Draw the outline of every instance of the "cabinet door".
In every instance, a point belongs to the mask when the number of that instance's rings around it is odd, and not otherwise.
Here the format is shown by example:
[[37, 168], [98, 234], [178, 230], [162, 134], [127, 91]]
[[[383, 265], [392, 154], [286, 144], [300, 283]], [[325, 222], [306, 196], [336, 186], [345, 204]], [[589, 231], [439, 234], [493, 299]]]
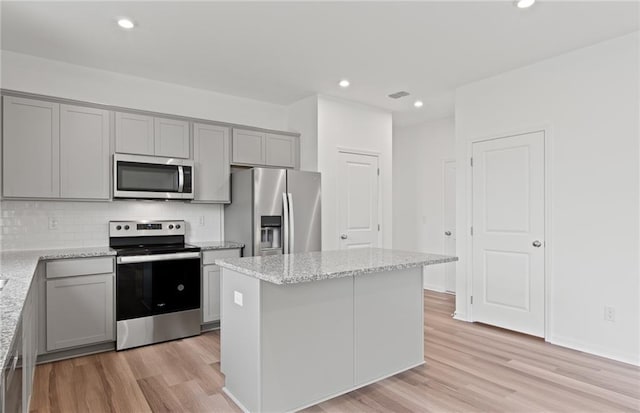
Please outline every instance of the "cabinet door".
[[209, 202], [230, 202], [230, 172], [229, 149], [229, 128], [204, 124], [194, 124], [194, 152], [195, 174], [195, 200]]
[[202, 310], [202, 322], [206, 323], [220, 320], [220, 268], [216, 265], [203, 266], [203, 277], [202, 281], [203, 285]]
[[155, 155], [159, 156], [183, 158], [190, 158], [189, 122], [185, 121], [162, 118], [154, 118], [155, 150]]
[[38, 312], [38, 294], [37, 282], [33, 282], [26, 299], [23, 311], [23, 384], [22, 406], [25, 412], [29, 411], [30, 400], [33, 390], [33, 382], [36, 364], [36, 360], [38, 351], [38, 320], [37, 316]]
[[268, 134], [266, 136], [266, 164], [270, 166], [278, 166], [288, 168], [294, 168], [296, 164], [297, 150], [297, 140], [294, 136]]
[[154, 118], [149, 116], [140, 115], [120, 112], [116, 112], [115, 116], [116, 138], [116, 152], [123, 153], [147, 155], [154, 155]]
[[46, 282], [47, 294], [46, 298], [47, 318], [47, 351], [55, 350], [107, 341], [114, 340], [114, 313], [113, 274], [101, 274], [103, 275], [81, 276], [50, 280]]
[[239, 129], [233, 129], [232, 156], [232, 163], [236, 164], [265, 165], [265, 133]]
[[43, 101], [4, 96], [3, 105], [3, 196], [8, 197], [41, 198], [55, 198], [59, 196], [59, 104]]
[[61, 105], [60, 110], [60, 197], [65, 198], [94, 199], [109, 199], [109, 112], [105, 110], [69, 105]]

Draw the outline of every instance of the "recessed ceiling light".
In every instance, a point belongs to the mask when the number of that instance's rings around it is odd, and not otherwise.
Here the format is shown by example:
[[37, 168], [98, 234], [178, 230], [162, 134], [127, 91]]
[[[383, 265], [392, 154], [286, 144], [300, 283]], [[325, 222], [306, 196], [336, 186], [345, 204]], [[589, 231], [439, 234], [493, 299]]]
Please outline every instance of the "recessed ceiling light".
[[531, 7], [535, 2], [537, 0], [517, 0], [515, 3], [516, 7], [517, 7], [522, 9]]
[[344, 79], [340, 81], [339, 84], [340, 87], [345, 88], [349, 87], [350, 83], [348, 80]]
[[419, 108], [423, 106], [423, 102], [419, 100], [418, 100], [414, 102], [414, 107]]
[[130, 29], [134, 28], [135, 25], [132, 20], [126, 18], [122, 18], [117, 21], [117, 22], [120, 27], [126, 29]]

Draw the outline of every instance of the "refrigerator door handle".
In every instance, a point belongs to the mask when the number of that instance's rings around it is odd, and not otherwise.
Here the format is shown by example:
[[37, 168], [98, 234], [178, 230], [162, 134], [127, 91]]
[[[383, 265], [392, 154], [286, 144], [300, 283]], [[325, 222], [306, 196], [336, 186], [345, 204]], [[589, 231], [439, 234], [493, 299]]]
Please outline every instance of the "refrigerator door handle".
[[284, 223], [283, 234], [283, 253], [288, 255], [289, 251], [289, 207], [287, 194], [283, 192], [282, 194], [283, 206], [283, 219]]
[[294, 253], [295, 243], [295, 239], [294, 234], [295, 232], [294, 227], [295, 223], [294, 214], [294, 210], [292, 198], [292, 193], [287, 194], [288, 199], [289, 213], [289, 235], [290, 233], [289, 242], [289, 253]]

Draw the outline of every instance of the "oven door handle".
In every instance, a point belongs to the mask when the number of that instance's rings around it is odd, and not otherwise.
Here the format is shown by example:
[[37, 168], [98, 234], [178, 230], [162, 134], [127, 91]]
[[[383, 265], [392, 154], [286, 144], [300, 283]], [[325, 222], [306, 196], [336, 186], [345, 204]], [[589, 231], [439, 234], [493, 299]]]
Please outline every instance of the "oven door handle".
[[175, 253], [163, 254], [149, 255], [131, 256], [127, 256], [117, 257], [117, 264], [125, 264], [142, 263], [149, 262], [168, 261], [188, 259], [200, 258], [200, 252], [185, 252], [183, 253]]

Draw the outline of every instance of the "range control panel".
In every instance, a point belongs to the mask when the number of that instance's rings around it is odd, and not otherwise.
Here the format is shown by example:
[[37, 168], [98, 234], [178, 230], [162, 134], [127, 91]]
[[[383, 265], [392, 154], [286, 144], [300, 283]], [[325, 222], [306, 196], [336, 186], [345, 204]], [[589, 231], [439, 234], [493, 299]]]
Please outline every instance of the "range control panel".
[[184, 221], [180, 220], [174, 221], [145, 221], [109, 221], [109, 237], [124, 237], [147, 236], [182, 235], [185, 235], [186, 226]]

